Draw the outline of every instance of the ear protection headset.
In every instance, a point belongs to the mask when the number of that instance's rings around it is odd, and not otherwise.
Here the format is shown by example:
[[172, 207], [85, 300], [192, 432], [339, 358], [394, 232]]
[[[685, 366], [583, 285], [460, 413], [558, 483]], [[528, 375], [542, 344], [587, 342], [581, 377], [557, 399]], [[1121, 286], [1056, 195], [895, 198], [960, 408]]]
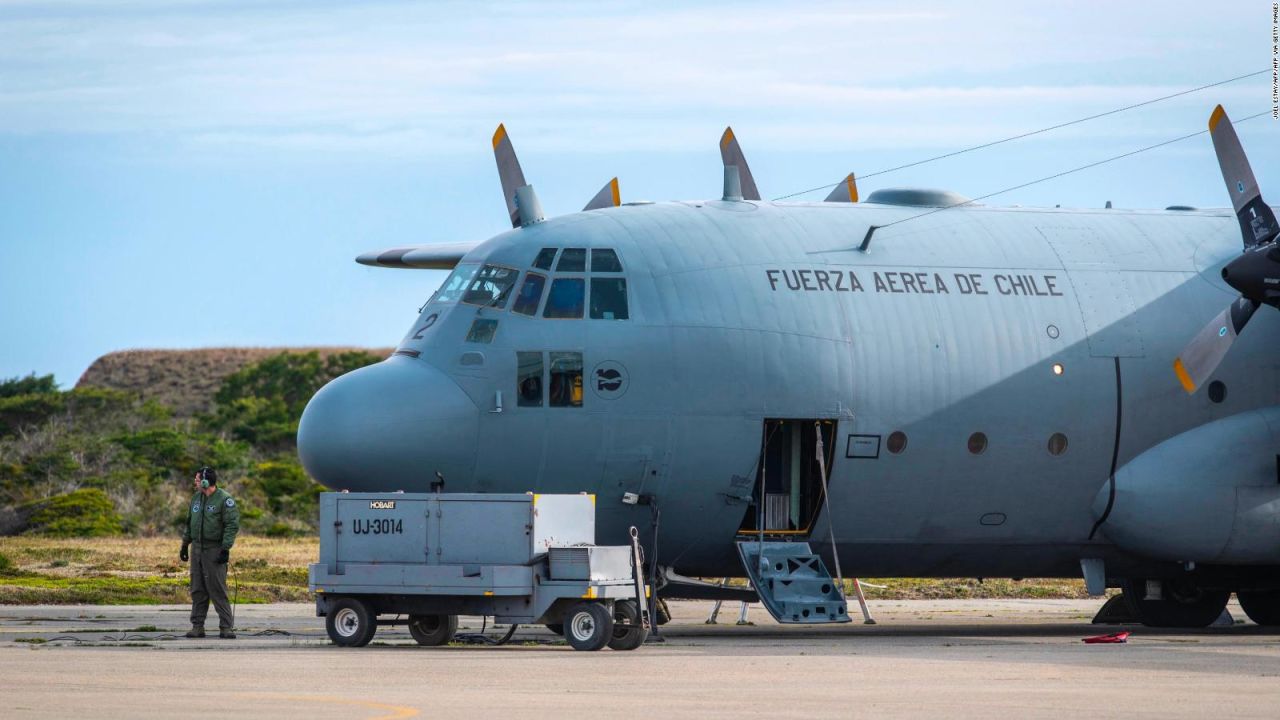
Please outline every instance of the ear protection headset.
[[216, 482], [216, 475], [214, 475], [215, 481], [211, 482], [210, 479], [211, 468], [208, 466], [202, 466], [199, 471], [201, 489], [206, 489]]

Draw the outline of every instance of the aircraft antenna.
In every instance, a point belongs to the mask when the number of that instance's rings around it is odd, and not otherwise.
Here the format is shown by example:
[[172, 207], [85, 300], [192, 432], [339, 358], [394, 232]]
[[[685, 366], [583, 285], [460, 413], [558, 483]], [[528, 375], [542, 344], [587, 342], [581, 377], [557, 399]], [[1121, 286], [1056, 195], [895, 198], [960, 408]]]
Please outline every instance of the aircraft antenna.
[[[909, 168], [1022, 139], [1146, 106], [1271, 72], [1271, 67], [1262, 70], [1245, 74], [1171, 94], [1069, 121], [973, 146], [859, 176], [861, 180]], [[813, 192], [834, 188], [845, 181], [844, 180], [784, 195], [773, 199], [775, 201], [785, 200]]]
[[[1205, 129], [1083, 165], [1030, 181], [950, 205], [934, 208], [927, 211], [878, 226], [877, 230], [884, 229], [930, 215], [971, 204], [1017, 190], [1122, 159], [1208, 133], [1209, 129]], [[1270, 109], [1246, 117], [1236, 122], [1237, 124], [1271, 114]], [[864, 242], [869, 244], [870, 232]]]

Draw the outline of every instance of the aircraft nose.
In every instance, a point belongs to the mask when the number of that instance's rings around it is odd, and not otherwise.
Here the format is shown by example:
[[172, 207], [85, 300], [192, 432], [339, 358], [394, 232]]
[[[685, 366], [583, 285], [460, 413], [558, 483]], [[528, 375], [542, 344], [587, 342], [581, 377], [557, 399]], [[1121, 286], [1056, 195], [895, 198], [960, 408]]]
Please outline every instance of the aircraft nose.
[[437, 471], [445, 476], [447, 490], [457, 491], [469, 481], [474, 465], [479, 416], [478, 408], [453, 380], [434, 367], [418, 360], [394, 357], [338, 377], [321, 388], [308, 403], [300, 421], [297, 440], [300, 460], [312, 477], [329, 488], [356, 491], [427, 491]]

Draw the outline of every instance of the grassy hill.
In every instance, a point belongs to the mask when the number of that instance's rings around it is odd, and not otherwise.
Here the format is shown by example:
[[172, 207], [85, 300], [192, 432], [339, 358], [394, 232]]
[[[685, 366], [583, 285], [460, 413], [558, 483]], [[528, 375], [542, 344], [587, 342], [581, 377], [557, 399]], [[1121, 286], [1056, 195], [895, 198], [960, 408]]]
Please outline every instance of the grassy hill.
[[232, 348], [182, 351], [134, 351], [110, 354], [94, 363], [74, 389], [62, 391], [51, 375], [0, 379], [0, 536], [17, 534], [68, 537], [171, 534], [183, 516], [193, 474], [202, 464], [216, 467], [222, 485], [242, 503], [242, 530], [277, 537], [309, 533], [314, 527], [316, 497], [321, 488], [306, 475], [296, 456], [297, 424], [308, 400], [326, 381], [382, 359], [390, 353], [345, 348], [245, 349]]
[[170, 409], [175, 417], [188, 418], [200, 412], [209, 412], [215, 395], [227, 377], [247, 366], [283, 352], [301, 353], [316, 352], [323, 358], [352, 350], [361, 350], [383, 357], [391, 354], [392, 348], [369, 349], [349, 347], [308, 347], [286, 348], [226, 347], [220, 348], [177, 350], [145, 349], [120, 351], [107, 354], [94, 361], [76, 383], [76, 388], [99, 388], [122, 391], [138, 395], [145, 400], [154, 400]]

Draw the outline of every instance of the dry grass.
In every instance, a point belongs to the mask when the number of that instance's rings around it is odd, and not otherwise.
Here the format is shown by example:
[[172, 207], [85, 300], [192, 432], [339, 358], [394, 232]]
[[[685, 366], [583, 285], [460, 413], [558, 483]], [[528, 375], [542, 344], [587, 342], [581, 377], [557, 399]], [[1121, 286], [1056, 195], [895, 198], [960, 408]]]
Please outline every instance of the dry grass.
[[[0, 604], [123, 604], [187, 602], [187, 567], [178, 559], [179, 539], [171, 537], [82, 539], [10, 538], [0, 538], [0, 554], [10, 559], [16, 572], [0, 576]], [[241, 536], [233, 552], [234, 575], [240, 582], [240, 602], [305, 601], [312, 599], [306, 589], [307, 566], [318, 557], [318, 539], [314, 537], [287, 539]], [[1082, 581], [1071, 579], [988, 579], [982, 582], [970, 579], [871, 578], [864, 587], [867, 597], [874, 600], [913, 599], [1087, 598]]]
[[[56, 539], [15, 537], [0, 539], [0, 552], [12, 562], [16, 572], [0, 577], [0, 604], [130, 604], [187, 602], [187, 566], [178, 559], [179, 538]], [[311, 598], [306, 589], [307, 567], [319, 555], [317, 538], [281, 539], [241, 536], [232, 552], [234, 577], [239, 583], [239, 602], [307, 601]]]
[[91, 386], [135, 392], [148, 399], [154, 399], [171, 408], [178, 417], [189, 417], [198, 412], [206, 411], [212, 406], [212, 399], [226, 377], [245, 366], [281, 352], [319, 352], [322, 357], [351, 350], [367, 350], [375, 354], [390, 355], [390, 348], [371, 349], [346, 347], [256, 348], [234, 347], [181, 350], [129, 350], [110, 353], [99, 358], [86, 370], [77, 383], [77, 387]]

